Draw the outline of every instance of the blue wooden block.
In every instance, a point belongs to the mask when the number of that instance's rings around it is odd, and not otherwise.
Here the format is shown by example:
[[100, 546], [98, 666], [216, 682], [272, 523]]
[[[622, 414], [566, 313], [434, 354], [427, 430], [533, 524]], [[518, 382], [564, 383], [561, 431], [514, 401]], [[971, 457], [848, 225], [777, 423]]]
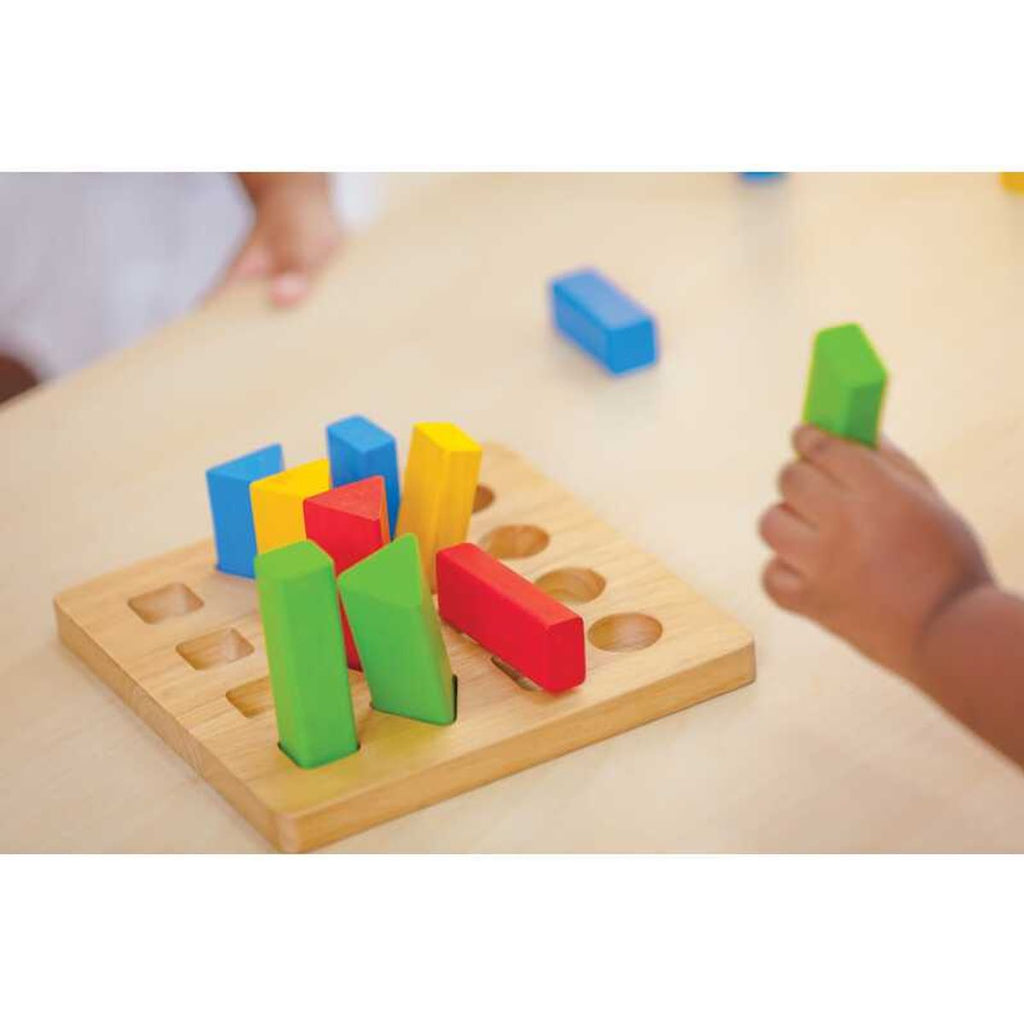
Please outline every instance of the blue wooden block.
[[749, 181], [764, 181], [784, 176], [785, 172], [757, 172], [745, 171], [740, 173], [740, 177]]
[[567, 274], [553, 280], [550, 285], [552, 309], [555, 325], [562, 334], [582, 348], [616, 375], [654, 363], [657, 357], [656, 327], [651, 314], [596, 271], [587, 269]]
[[253, 564], [257, 551], [250, 494], [250, 483], [280, 472], [285, 468], [281, 444], [273, 444], [206, 470], [206, 476], [217, 554], [217, 567], [221, 572], [254, 578]]
[[389, 521], [390, 536], [394, 537], [398, 519], [400, 492], [396, 444], [393, 435], [361, 416], [352, 416], [330, 424], [326, 430], [333, 488], [378, 475], [384, 478]]

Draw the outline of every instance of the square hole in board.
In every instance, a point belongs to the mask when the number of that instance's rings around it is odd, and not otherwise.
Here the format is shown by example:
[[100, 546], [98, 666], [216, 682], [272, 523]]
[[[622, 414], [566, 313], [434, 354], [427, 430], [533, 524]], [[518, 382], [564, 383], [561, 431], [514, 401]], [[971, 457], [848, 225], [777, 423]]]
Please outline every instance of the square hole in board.
[[174, 582], [127, 600], [129, 606], [146, 624], [155, 624], [167, 619], [184, 615], [203, 607], [203, 601], [188, 587], [182, 583]]
[[274, 703], [269, 678], [265, 676], [239, 686], [227, 691], [226, 698], [239, 712], [247, 718], [252, 718], [274, 709]]
[[229, 628], [178, 644], [176, 650], [194, 669], [203, 670], [234, 662], [253, 653], [254, 647], [236, 629]]

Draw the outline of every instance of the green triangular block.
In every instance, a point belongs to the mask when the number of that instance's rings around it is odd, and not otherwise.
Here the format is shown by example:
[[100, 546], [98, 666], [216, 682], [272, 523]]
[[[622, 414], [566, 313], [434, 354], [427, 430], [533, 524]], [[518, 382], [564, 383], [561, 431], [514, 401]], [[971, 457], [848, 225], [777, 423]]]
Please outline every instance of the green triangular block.
[[338, 585], [362, 664], [374, 709], [435, 724], [450, 724], [456, 718], [455, 687], [433, 600], [424, 578], [416, 535], [406, 534], [339, 575]]

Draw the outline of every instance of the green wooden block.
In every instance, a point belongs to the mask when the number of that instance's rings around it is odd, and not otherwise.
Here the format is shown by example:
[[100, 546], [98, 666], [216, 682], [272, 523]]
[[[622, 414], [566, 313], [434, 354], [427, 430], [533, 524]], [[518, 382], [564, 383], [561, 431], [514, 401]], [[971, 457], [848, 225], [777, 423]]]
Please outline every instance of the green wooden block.
[[339, 575], [338, 584], [375, 710], [436, 724], [450, 724], [456, 718], [456, 687], [431, 593], [423, 575], [416, 535], [407, 533]]
[[887, 371], [861, 327], [856, 324], [848, 324], [819, 331], [815, 339], [804, 408], [803, 419], [829, 432], [876, 448], [880, 419], [887, 381]]
[[313, 543], [305, 540], [257, 555], [254, 566], [281, 749], [302, 768], [311, 768], [334, 761], [357, 751], [358, 744], [332, 559]]

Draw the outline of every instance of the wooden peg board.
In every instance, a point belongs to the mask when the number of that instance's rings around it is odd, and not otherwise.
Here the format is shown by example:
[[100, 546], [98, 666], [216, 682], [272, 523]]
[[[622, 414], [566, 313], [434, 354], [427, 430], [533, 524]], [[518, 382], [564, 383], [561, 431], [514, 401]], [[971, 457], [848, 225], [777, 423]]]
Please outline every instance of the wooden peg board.
[[54, 600], [60, 637], [169, 744], [275, 845], [290, 852], [311, 849], [751, 682], [755, 673], [753, 642], [749, 632], [591, 514], [586, 508], [508, 449], [486, 444], [471, 538], [532, 580], [554, 579], [552, 592], [582, 613], [587, 629], [587, 678], [582, 686], [557, 696], [524, 687], [470, 639], [442, 627], [459, 685], [457, 723], [436, 727], [372, 711], [362, 674], [350, 673], [361, 748], [349, 758], [312, 770], [299, 769], [279, 750], [254, 582], [218, 573], [210, 540], [163, 555], [63, 592]]

